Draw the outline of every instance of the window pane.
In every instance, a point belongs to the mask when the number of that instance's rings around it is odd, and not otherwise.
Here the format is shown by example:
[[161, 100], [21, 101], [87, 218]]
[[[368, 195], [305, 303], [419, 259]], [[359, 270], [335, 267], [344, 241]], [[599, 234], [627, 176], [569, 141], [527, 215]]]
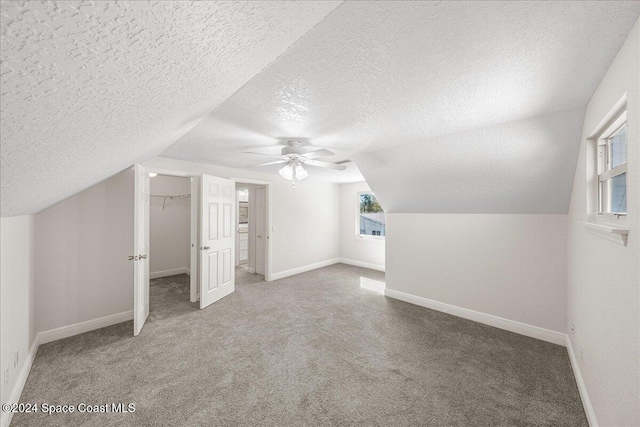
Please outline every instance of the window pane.
[[616, 176], [611, 179], [611, 207], [612, 213], [627, 213], [626, 192], [626, 173], [620, 175]]
[[610, 167], [613, 168], [625, 162], [626, 162], [626, 150], [627, 142], [626, 123], [610, 138], [611, 152], [611, 163]]
[[360, 235], [385, 236], [385, 214], [377, 199], [373, 193], [360, 194], [360, 217]]

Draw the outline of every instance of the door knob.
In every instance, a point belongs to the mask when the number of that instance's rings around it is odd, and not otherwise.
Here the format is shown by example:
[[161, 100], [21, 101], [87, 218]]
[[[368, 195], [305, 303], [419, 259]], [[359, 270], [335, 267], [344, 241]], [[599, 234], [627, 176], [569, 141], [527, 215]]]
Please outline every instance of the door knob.
[[201, 250], [208, 250], [211, 248], [208, 246], [203, 246], [205, 247], [201, 247]]

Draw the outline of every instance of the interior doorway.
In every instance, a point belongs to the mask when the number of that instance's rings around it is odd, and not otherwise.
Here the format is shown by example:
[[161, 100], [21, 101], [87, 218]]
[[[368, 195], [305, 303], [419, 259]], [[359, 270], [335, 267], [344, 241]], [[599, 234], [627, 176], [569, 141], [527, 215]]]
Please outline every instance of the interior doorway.
[[[247, 274], [262, 276], [261, 280], [269, 280], [269, 253], [270, 240], [269, 231], [270, 224], [269, 205], [269, 183], [265, 182], [236, 178], [237, 219], [236, 228], [236, 275], [243, 276]], [[247, 281], [253, 283], [258, 279], [254, 277]], [[243, 283], [244, 279], [238, 282]]]
[[149, 231], [149, 249], [148, 253], [149, 273], [149, 316], [150, 320], [172, 317], [198, 308], [192, 301], [191, 282], [191, 267], [192, 247], [196, 244], [192, 240], [192, 230], [191, 199], [198, 196], [192, 194], [191, 177], [166, 175], [150, 172]]
[[[204, 174], [146, 168], [138, 164], [134, 168], [134, 228], [133, 239], [134, 255], [128, 258], [134, 262], [134, 335], [139, 335], [150, 314], [150, 281], [177, 280], [176, 285], [183, 287], [181, 303], [190, 310], [197, 307], [204, 309], [235, 291], [236, 273], [236, 228], [238, 216], [236, 194], [236, 183], [241, 182], [249, 191], [247, 201], [254, 204], [253, 214], [248, 211], [247, 274], [253, 277], [240, 283], [259, 283], [270, 280], [271, 268], [271, 243], [269, 234], [271, 221], [269, 210], [270, 190], [269, 182], [221, 177]], [[187, 215], [189, 234], [187, 249], [183, 243], [187, 240], [183, 234]], [[189, 289], [189, 302], [198, 304], [186, 304], [186, 291], [187, 281]], [[160, 247], [170, 241], [172, 248]], [[169, 216], [168, 208], [176, 208]], [[181, 205], [184, 200], [189, 203]]]

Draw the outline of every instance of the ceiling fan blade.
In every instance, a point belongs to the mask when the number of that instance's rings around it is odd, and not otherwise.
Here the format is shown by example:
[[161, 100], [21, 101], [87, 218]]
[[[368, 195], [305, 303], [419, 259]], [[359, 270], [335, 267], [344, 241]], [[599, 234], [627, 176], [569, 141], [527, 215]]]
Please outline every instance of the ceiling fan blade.
[[280, 158], [283, 156], [281, 155], [277, 155], [269, 154], [254, 152], [242, 152], [245, 154], [250, 154], [259, 155], [267, 157], [275, 157]]
[[345, 170], [347, 166], [341, 165], [339, 165], [335, 163], [326, 162], [308, 159], [302, 159], [302, 162], [309, 165], [320, 167], [333, 169], [338, 170]]
[[287, 163], [289, 161], [287, 160], [277, 160], [279, 161], [268, 162], [252, 166], [250, 167], [258, 167], [275, 164]]
[[323, 157], [330, 156], [336, 154], [331, 151], [326, 149], [318, 149], [320, 150], [310, 151], [312, 152], [308, 152], [303, 156], [309, 159], [314, 159], [319, 157]]

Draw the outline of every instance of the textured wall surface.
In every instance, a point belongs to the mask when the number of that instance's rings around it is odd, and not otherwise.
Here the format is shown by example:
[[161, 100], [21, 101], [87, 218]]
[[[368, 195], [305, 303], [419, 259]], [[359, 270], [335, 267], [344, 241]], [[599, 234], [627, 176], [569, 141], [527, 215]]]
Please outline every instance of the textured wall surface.
[[[582, 141], [569, 212], [568, 245], [568, 325], [576, 324], [575, 334], [569, 335], [599, 426], [640, 426], [640, 123], [640, 22], [639, 20], [589, 103], [585, 116]], [[588, 188], [587, 181], [589, 137], [626, 92], [627, 96], [627, 150], [628, 168], [627, 179], [628, 209], [626, 221], [629, 231], [627, 246], [608, 240], [588, 231], [581, 222], [593, 217], [586, 200], [596, 197]]]
[[[330, 160], [343, 160], [358, 152], [411, 143], [421, 144], [434, 137], [585, 106], [639, 13], [640, 2], [347, 2], [333, 12], [277, 60], [231, 97], [182, 139], [164, 152], [162, 156], [194, 161], [204, 161], [239, 167], [261, 163], [259, 157], [241, 154], [249, 147], [274, 145], [277, 137], [297, 136], [309, 138], [312, 144], [332, 149], [337, 155]], [[577, 150], [564, 153], [567, 163], [575, 164]], [[463, 184], [473, 182], [472, 174], [457, 177]], [[573, 142], [578, 144], [580, 126], [574, 127]], [[560, 185], [571, 186], [570, 172]], [[546, 173], [545, 164], [541, 164], [536, 171]], [[310, 167], [315, 176], [324, 172]], [[275, 173], [278, 167], [263, 169]], [[412, 165], [412, 172], [419, 173], [416, 165]], [[340, 173], [333, 173], [337, 182]], [[565, 211], [568, 194], [565, 190]]]
[[135, 163], [144, 161], [163, 151], [285, 50], [339, 4], [335, 2], [252, 2], [106, 1], [84, 2], [2, 1], [2, 32], [1, 73], [2, 143], [1, 165], [2, 217], [38, 211], [93, 184]]
[[360, 154], [354, 157], [363, 174], [388, 212], [459, 213], [567, 213], [576, 158], [579, 148], [579, 137], [585, 109], [575, 109], [430, 139], [417, 143], [408, 144]]

